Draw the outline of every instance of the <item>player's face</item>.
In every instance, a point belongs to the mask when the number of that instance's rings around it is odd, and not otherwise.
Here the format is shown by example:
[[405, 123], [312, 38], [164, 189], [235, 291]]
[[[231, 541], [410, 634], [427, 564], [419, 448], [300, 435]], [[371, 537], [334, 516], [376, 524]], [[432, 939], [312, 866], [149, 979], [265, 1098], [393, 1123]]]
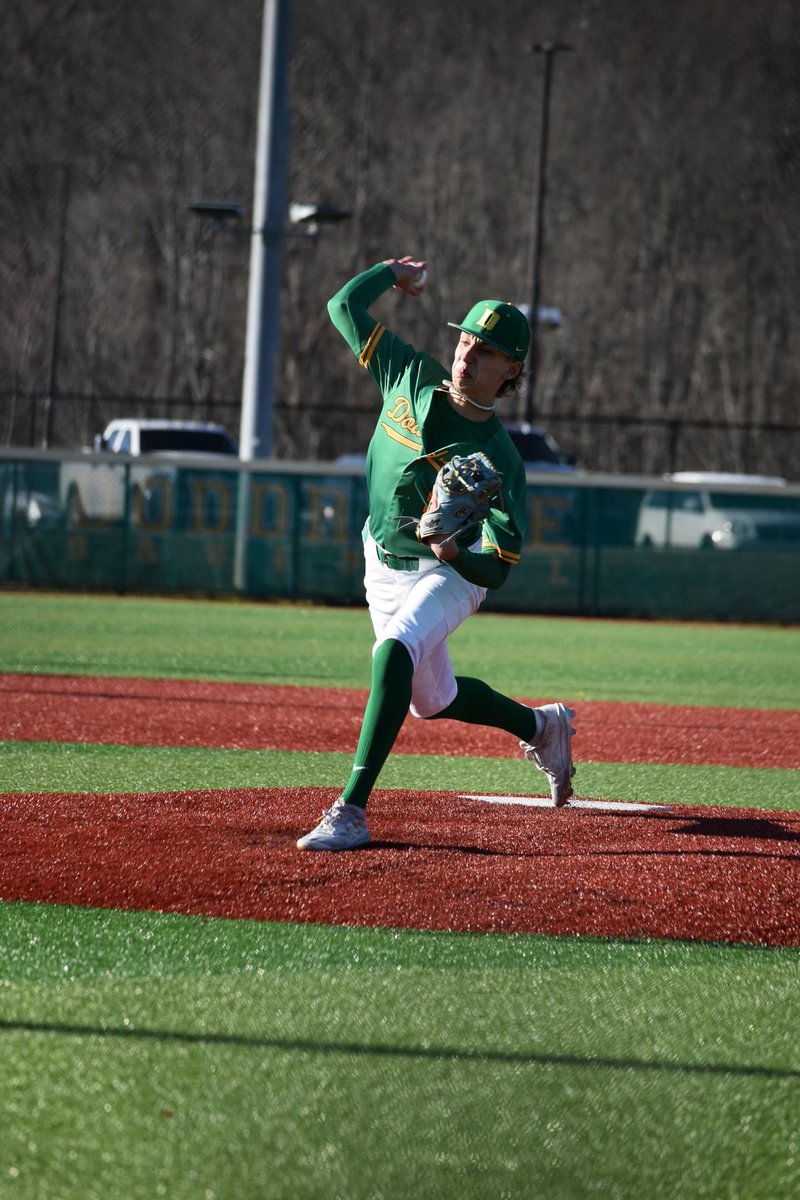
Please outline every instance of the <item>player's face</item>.
[[452, 368], [452, 378], [457, 388], [479, 403], [490, 403], [505, 382], [516, 377], [522, 369], [522, 364], [506, 355], [496, 348], [463, 331], [456, 347]]

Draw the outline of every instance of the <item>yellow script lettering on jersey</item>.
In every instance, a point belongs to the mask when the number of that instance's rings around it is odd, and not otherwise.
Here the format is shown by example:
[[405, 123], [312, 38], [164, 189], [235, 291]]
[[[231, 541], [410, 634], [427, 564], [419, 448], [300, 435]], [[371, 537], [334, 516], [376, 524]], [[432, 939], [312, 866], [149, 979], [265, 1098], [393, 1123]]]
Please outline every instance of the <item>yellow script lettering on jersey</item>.
[[407, 432], [421, 439], [421, 432], [415, 419], [410, 415], [411, 409], [410, 401], [406, 397], [399, 396], [395, 400], [392, 408], [386, 414], [386, 418], [398, 425]]

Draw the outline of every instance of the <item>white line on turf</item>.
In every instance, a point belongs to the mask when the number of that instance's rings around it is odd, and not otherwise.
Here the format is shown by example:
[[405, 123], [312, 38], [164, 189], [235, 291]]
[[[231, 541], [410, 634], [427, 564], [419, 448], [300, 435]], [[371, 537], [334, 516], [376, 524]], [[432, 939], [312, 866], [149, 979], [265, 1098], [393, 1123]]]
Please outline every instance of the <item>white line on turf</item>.
[[[637, 812], [670, 811], [670, 805], [644, 804], [572, 798], [565, 807], [572, 809], [583, 809], [612, 812]], [[481, 801], [486, 803], [516, 805], [529, 807], [546, 808], [555, 807], [551, 798], [496, 795], [483, 795], [459, 794], [459, 798]]]

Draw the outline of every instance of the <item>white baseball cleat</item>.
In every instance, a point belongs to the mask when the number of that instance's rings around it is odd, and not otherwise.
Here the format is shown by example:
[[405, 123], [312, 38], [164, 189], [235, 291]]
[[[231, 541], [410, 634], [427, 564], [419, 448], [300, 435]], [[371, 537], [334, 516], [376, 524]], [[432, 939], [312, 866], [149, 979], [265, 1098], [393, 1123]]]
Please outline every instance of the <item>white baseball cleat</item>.
[[547, 776], [554, 805], [558, 807], [564, 806], [573, 794], [572, 779], [575, 769], [571, 756], [571, 738], [575, 732], [571, 725], [575, 712], [562, 703], [553, 703], [534, 709], [535, 713], [544, 720], [544, 728], [533, 743], [519, 742], [524, 758], [531, 762]]
[[340, 799], [324, 812], [320, 823], [311, 831], [296, 842], [298, 849], [324, 850], [333, 851], [350, 849], [369, 843], [370, 837], [364, 809], [352, 804], [346, 804]]

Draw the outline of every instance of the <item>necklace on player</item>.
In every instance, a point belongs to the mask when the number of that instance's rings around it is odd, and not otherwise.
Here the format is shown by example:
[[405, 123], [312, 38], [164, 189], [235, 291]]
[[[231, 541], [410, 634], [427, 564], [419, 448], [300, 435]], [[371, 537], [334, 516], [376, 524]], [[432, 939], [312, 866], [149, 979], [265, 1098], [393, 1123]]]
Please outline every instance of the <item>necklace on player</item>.
[[466, 403], [474, 408], [484, 412], [494, 412], [496, 408], [496, 401], [489, 405], [484, 405], [475, 401], [460, 391], [452, 381], [446, 379], [442, 381], [442, 385], [453, 397]]

